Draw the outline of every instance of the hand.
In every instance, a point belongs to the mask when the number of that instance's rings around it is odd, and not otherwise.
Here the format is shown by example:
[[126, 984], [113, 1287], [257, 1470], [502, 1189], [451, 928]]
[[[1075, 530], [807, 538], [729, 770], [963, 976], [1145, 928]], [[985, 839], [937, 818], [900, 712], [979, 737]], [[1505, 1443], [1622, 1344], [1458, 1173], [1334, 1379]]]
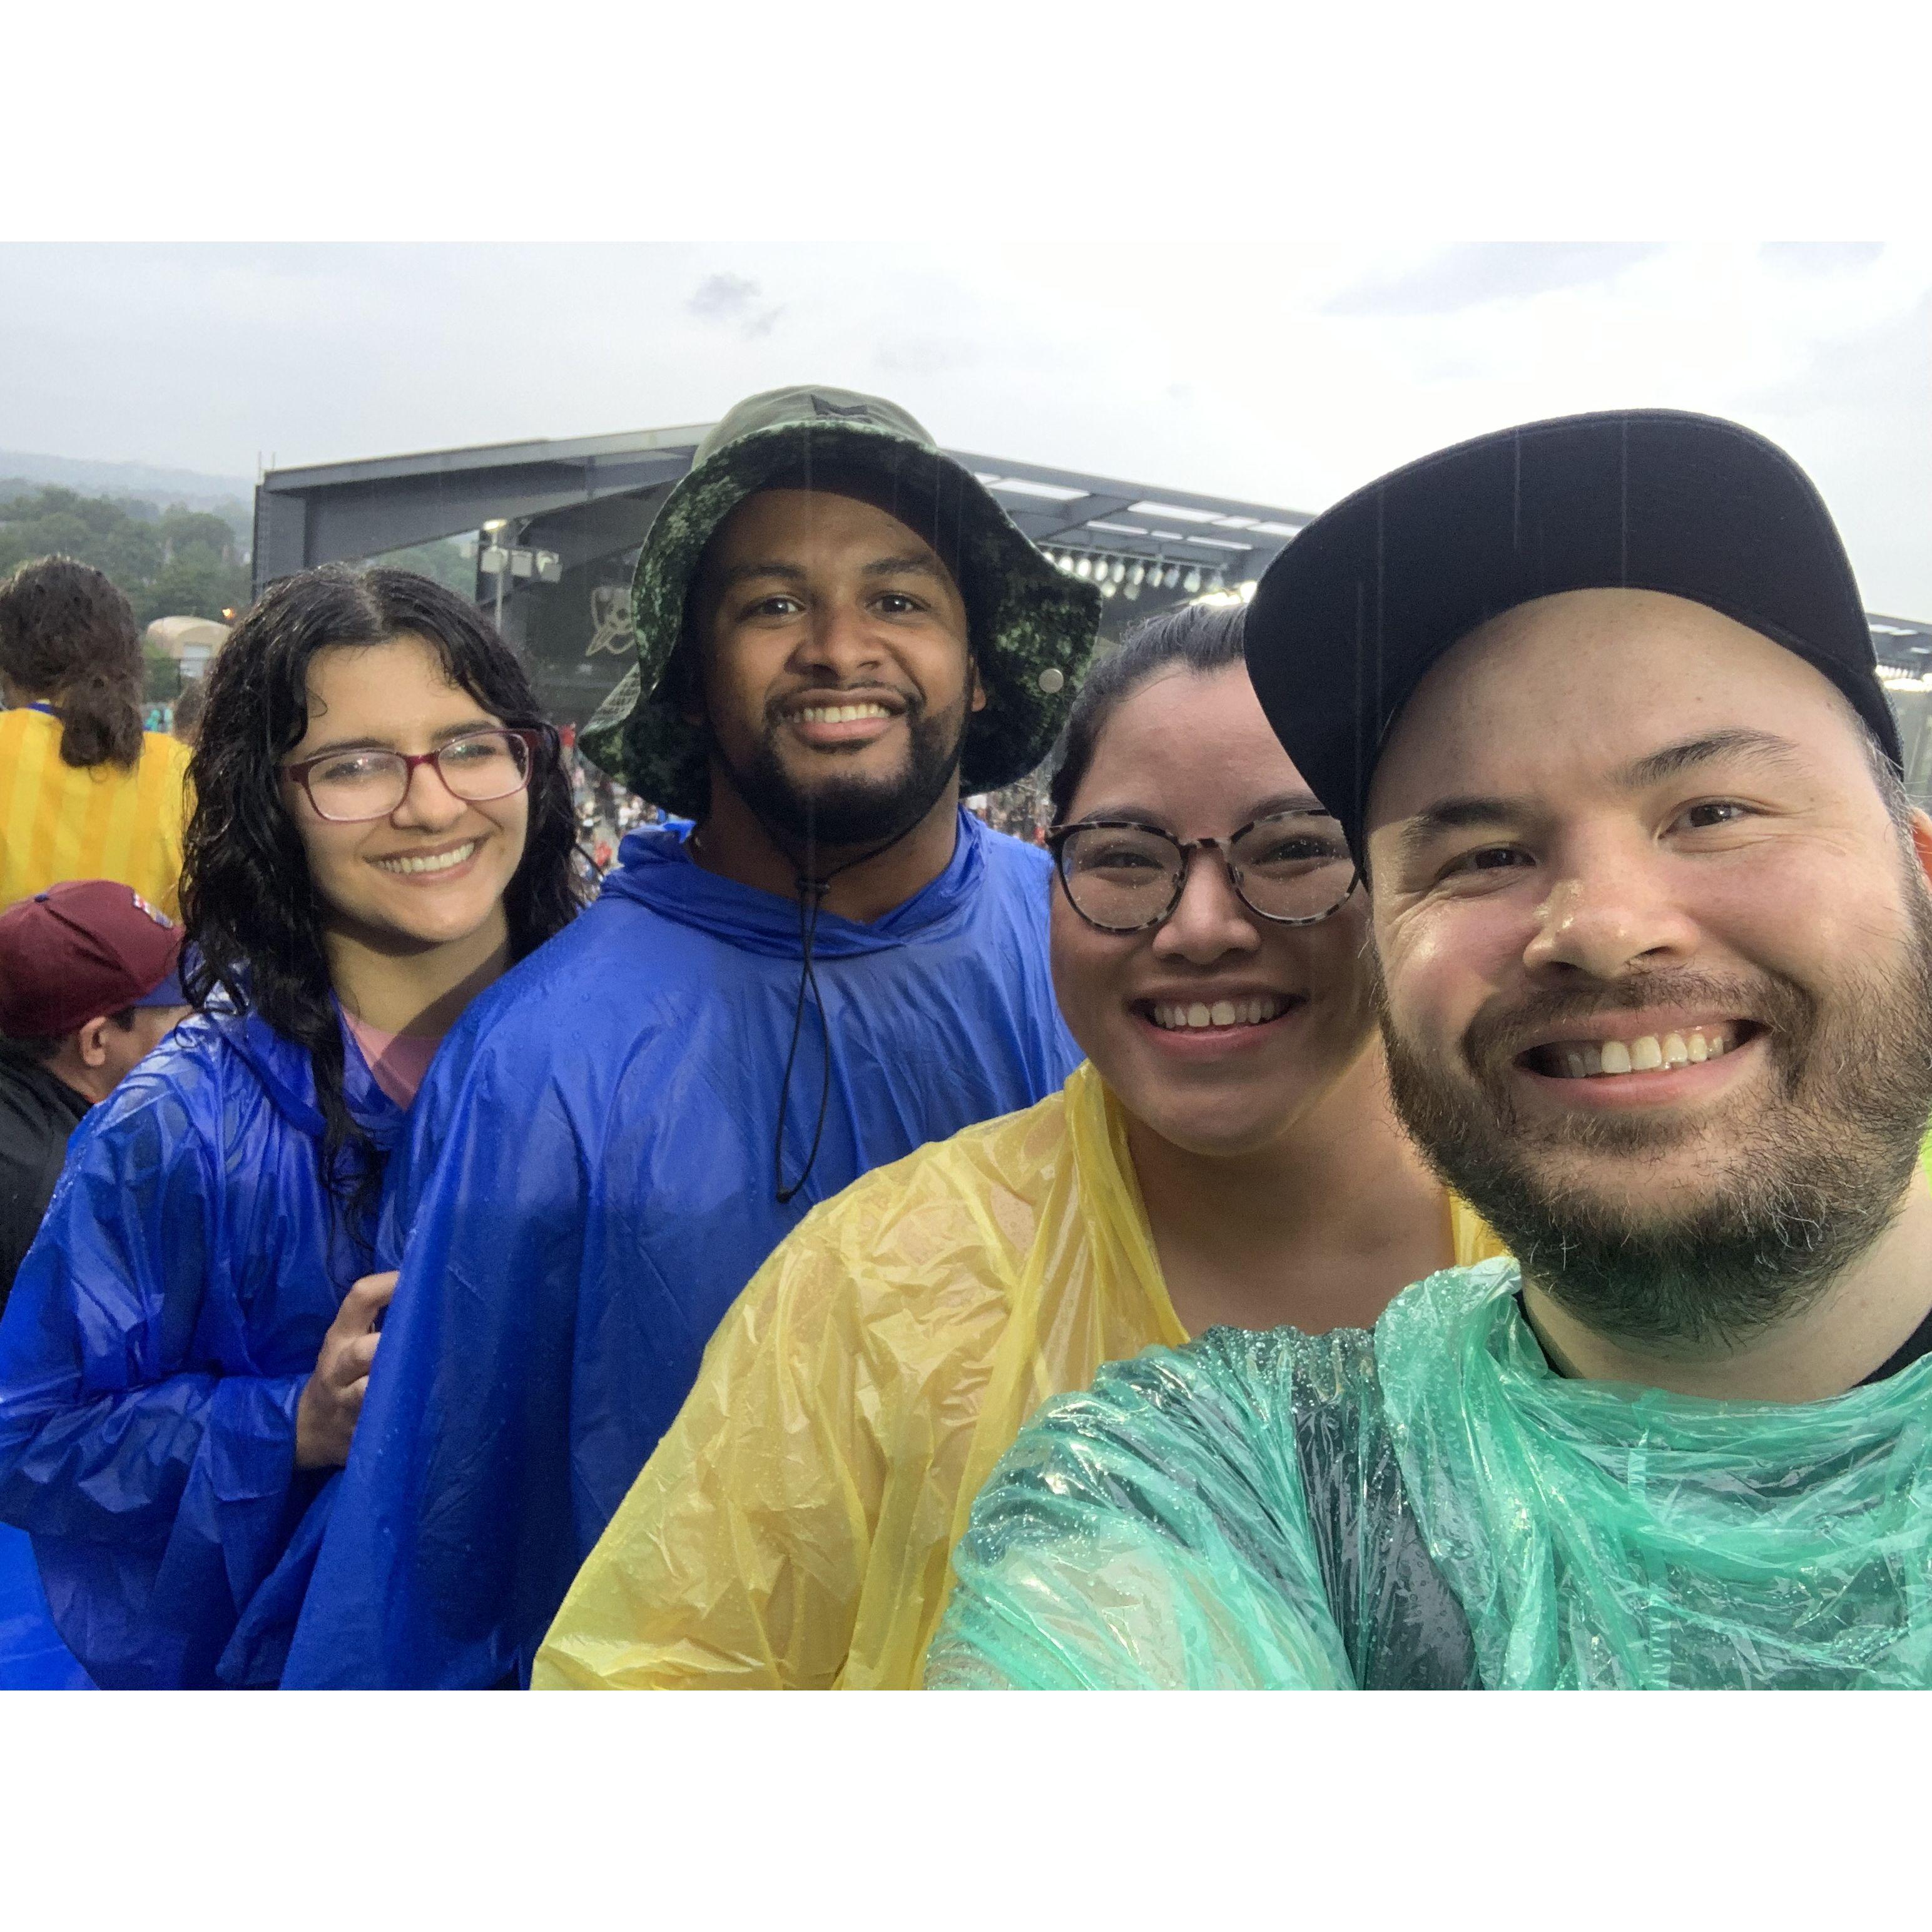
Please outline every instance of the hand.
[[302, 1390], [296, 1417], [296, 1465], [301, 1468], [340, 1467], [346, 1462], [352, 1434], [365, 1396], [370, 1366], [380, 1336], [375, 1328], [376, 1318], [390, 1301], [399, 1276], [392, 1270], [361, 1277], [346, 1294], [321, 1346], [315, 1370]]

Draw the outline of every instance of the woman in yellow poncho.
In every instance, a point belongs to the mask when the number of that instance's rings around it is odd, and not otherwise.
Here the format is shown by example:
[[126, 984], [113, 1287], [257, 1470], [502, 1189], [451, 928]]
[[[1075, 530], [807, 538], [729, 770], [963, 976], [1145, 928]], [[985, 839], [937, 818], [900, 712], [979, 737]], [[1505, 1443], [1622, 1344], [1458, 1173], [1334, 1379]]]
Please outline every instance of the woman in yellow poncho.
[[814, 1212], [766, 1262], [712, 1340], [697, 1387], [574, 1583], [535, 1666], [535, 1687], [914, 1687], [950, 1586], [950, 1556], [979, 1486], [1040, 1401], [1088, 1382], [1100, 1364], [1219, 1325], [1367, 1326], [1400, 1288], [1436, 1269], [1499, 1252], [1488, 1231], [1427, 1174], [1390, 1112], [1374, 1031], [1364, 909], [1340, 830], [1310, 796], [1262, 716], [1241, 662], [1240, 610], [1187, 608], [1153, 620], [1096, 668], [1074, 710], [1053, 792], [1060, 881], [1052, 920], [1054, 983], [1068, 1024], [1089, 1058], [1059, 1095], [878, 1169]]

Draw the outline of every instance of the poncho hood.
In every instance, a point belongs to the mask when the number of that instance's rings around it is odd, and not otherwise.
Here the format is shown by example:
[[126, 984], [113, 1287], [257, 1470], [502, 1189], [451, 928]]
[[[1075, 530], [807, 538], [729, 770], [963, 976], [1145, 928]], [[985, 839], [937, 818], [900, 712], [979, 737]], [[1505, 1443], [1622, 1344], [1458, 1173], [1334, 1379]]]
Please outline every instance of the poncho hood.
[[[691, 859], [680, 834], [652, 826], [630, 833], [620, 847], [620, 864], [604, 881], [602, 896], [642, 904], [665, 918], [710, 934], [748, 952], [781, 958], [802, 957], [798, 902], [739, 884], [708, 871]], [[876, 922], [860, 922], [822, 911], [814, 930], [813, 951], [819, 959], [856, 957], [922, 941], [944, 940], [970, 919], [985, 871], [987, 829], [963, 807], [958, 812], [958, 834], [952, 859], [938, 878]]]
[[[256, 1013], [206, 1015], [200, 1023], [247, 1064], [280, 1115], [298, 1132], [320, 1138], [325, 1129], [308, 1050], [281, 1034]], [[346, 1025], [343, 1025], [344, 1099], [352, 1118], [383, 1154], [389, 1151], [400, 1138], [406, 1115], [377, 1085]]]

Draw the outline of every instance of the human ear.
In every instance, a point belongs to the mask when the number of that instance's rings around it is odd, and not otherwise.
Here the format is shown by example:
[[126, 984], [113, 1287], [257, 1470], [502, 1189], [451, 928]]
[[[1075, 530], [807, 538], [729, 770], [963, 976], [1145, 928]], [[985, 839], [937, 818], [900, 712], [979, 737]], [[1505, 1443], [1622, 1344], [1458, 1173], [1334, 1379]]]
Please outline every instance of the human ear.
[[983, 710], [988, 701], [986, 694], [981, 680], [977, 664], [969, 657], [969, 684], [970, 687], [969, 710], [976, 713]]
[[1932, 884], [1932, 818], [1923, 810], [1915, 808], [1912, 812], [1910, 828], [1912, 845], [1922, 871], [1925, 874], [1929, 884]]
[[109, 1058], [105, 1040], [110, 1022], [106, 1016], [89, 1018], [76, 1030], [74, 1036], [76, 1047], [83, 1064], [93, 1070], [106, 1066]]

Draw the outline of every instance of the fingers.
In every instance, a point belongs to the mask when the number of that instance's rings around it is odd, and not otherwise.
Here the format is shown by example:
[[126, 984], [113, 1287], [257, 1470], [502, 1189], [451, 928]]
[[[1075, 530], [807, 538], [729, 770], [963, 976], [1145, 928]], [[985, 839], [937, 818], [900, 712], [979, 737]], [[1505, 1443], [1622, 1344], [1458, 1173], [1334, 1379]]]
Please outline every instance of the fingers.
[[368, 1333], [342, 1343], [329, 1362], [326, 1379], [332, 1389], [339, 1395], [356, 1384], [366, 1382], [380, 1336]]
[[391, 1270], [366, 1276], [356, 1282], [344, 1297], [332, 1326], [344, 1332], [359, 1334], [369, 1331], [377, 1315], [387, 1306], [394, 1292], [399, 1272]]

